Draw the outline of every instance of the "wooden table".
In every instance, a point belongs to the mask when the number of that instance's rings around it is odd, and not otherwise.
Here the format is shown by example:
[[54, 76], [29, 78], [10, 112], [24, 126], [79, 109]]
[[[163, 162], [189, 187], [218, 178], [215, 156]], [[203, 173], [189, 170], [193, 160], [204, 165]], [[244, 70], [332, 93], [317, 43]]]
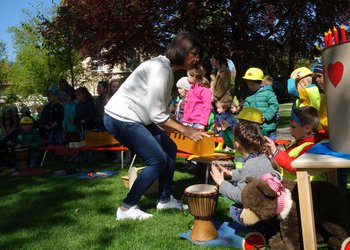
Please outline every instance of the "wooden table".
[[[327, 155], [317, 154], [305, 153], [292, 162], [292, 166], [296, 169], [297, 180], [298, 184], [298, 189], [300, 212], [301, 219], [302, 233], [304, 245], [304, 249], [312, 250], [317, 248], [315, 228], [314, 213], [312, 201], [312, 196], [309, 175], [314, 175], [323, 173], [328, 172], [328, 181], [336, 185], [337, 185], [337, 176], [336, 172], [337, 168], [350, 168], [350, 160], [348, 160]], [[323, 143], [328, 141], [322, 141]]]

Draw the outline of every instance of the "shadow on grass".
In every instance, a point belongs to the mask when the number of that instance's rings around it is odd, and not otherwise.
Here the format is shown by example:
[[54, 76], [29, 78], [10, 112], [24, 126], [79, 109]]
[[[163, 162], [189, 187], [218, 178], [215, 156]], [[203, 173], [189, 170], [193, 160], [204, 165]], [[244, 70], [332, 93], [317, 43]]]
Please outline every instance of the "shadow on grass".
[[[79, 225], [79, 217], [77, 211], [74, 211], [76, 207], [83, 207], [84, 211], [89, 211], [91, 205], [84, 200], [96, 201], [100, 197], [113, 196], [113, 190], [104, 190], [98, 187], [99, 183], [93, 180], [65, 179], [44, 175], [39, 177], [37, 176], [11, 177], [1, 178], [0, 191], [2, 201], [0, 203], [0, 233], [4, 239], [0, 245], [0, 249], [20, 249], [34, 242], [39, 242], [45, 238], [50, 238], [50, 231], [54, 234], [58, 230], [66, 230], [65, 228]], [[113, 214], [110, 208], [105, 207], [99, 210], [101, 214]], [[86, 189], [91, 189], [87, 193]], [[89, 204], [84, 207], [85, 203]]]
[[[1, 197], [8, 200], [2, 203], [1, 207], [0, 224], [0, 231], [2, 235], [14, 233], [18, 231], [35, 229], [37, 231], [44, 230], [54, 225], [64, 225], [74, 223], [74, 219], [60, 213], [66, 201], [79, 199], [85, 196], [61, 181], [51, 180], [44, 185], [42, 177], [30, 177], [26, 178], [16, 177], [4, 179], [1, 182]], [[33, 234], [34, 240], [26, 236], [26, 240], [17, 238], [7, 241], [5, 246], [1, 246], [7, 248], [18, 249], [26, 243], [32, 242], [38, 237]], [[21, 196], [11, 197], [16, 193], [21, 193]]]

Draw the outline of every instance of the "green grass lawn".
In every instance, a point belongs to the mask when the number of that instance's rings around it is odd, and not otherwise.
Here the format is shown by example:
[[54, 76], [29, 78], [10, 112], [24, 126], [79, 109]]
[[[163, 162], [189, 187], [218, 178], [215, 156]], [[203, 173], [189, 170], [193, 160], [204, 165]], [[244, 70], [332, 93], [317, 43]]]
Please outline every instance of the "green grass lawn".
[[[127, 174], [127, 169], [121, 170], [119, 164], [106, 162], [104, 155], [98, 155], [100, 160], [93, 163], [78, 163], [77, 167], [93, 170], [109, 170], [120, 171], [110, 178], [92, 179], [62, 178], [54, 176], [54, 171], [63, 169], [64, 162], [61, 157], [52, 161], [50, 154], [45, 163], [44, 168], [50, 170], [47, 174], [20, 177], [8, 176], [0, 176], [0, 249], [121, 249], [214, 249], [210, 247], [198, 246], [179, 238], [177, 234], [187, 232], [193, 223], [193, 216], [188, 213], [171, 210], [156, 212], [156, 195], [150, 195], [144, 196], [139, 203], [141, 209], [155, 216], [147, 221], [128, 221], [116, 222], [115, 217], [115, 212], [128, 191], [124, 186], [121, 177]], [[191, 185], [204, 182], [204, 177], [175, 171], [173, 193], [176, 198], [181, 199], [185, 188]], [[230, 221], [229, 212], [229, 203], [220, 197], [215, 218], [221, 221]], [[281, 108], [281, 116], [289, 124], [290, 114], [288, 103]], [[177, 169], [183, 164], [184, 160], [177, 160]], [[215, 247], [215, 249], [233, 249], [228, 247]], [[347, 200], [349, 204], [350, 195], [348, 191]], [[14, 158], [11, 155], [5, 157]], [[138, 166], [142, 166], [139, 161]]]
[[[63, 169], [63, 160], [47, 160], [45, 167], [51, 171], [43, 175], [18, 177], [10, 176], [0, 177], [0, 249], [151, 249], [198, 249], [198, 246], [178, 237], [177, 234], [188, 231], [193, 222], [193, 216], [188, 213], [171, 210], [156, 212], [156, 196], [144, 196], [138, 205], [144, 210], [155, 215], [149, 221], [128, 221], [116, 222], [115, 217], [116, 209], [128, 191], [123, 185], [121, 176], [128, 174], [126, 170], [120, 171], [120, 167], [110, 163], [99, 163], [79, 164], [83, 167], [92, 170], [116, 170], [120, 172], [108, 178], [92, 179], [63, 178], [54, 176], [53, 172], [58, 169]], [[184, 190], [187, 186], [204, 182], [204, 176], [197, 176], [176, 171], [174, 179], [174, 196], [181, 199]], [[218, 205], [216, 218], [223, 221], [229, 221], [228, 210], [229, 206], [225, 201], [220, 199]], [[210, 247], [199, 247], [203, 249], [210, 249]], [[228, 249], [223, 246], [216, 249]]]

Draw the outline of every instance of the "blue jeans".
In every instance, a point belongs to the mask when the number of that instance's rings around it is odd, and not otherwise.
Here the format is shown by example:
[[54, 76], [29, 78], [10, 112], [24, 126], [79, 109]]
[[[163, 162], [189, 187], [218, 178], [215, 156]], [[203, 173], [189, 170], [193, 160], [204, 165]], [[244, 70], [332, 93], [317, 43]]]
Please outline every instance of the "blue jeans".
[[106, 114], [104, 116], [104, 124], [107, 130], [119, 141], [140, 157], [146, 163], [146, 168], [138, 176], [126, 197], [123, 201], [122, 206], [128, 208], [137, 205], [142, 196], [156, 179], [158, 178], [159, 182], [159, 200], [162, 202], [168, 202], [170, 199], [171, 189], [173, 181], [175, 159], [176, 159], [177, 146], [156, 124], [144, 125], [140, 123], [126, 122], [115, 119]]
[[242, 221], [241, 223], [240, 216], [242, 212], [243, 208], [244, 207], [240, 204], [232, 204], [234, 205], [230, 206], [230, 214], [233, 220], [234, 221], [238, 223], [239, 224], [243, 225]]

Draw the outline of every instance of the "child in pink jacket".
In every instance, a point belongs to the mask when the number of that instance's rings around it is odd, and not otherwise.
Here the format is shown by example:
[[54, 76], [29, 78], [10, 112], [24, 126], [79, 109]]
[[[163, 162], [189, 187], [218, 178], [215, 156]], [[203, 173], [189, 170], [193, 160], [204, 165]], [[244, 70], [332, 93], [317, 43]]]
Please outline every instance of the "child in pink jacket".
[[210, 84], [208, 80], [204, 76], [204, 71], [201, 66], [188, 71], [187, 74], [188, 82], [190, 83], [191, 87], [187, 95], [184, 110], [183, 124], [186, 126], [190, 126], [198, 129], [204, 131], [208, 121], [211, 110], [211, 95]]

